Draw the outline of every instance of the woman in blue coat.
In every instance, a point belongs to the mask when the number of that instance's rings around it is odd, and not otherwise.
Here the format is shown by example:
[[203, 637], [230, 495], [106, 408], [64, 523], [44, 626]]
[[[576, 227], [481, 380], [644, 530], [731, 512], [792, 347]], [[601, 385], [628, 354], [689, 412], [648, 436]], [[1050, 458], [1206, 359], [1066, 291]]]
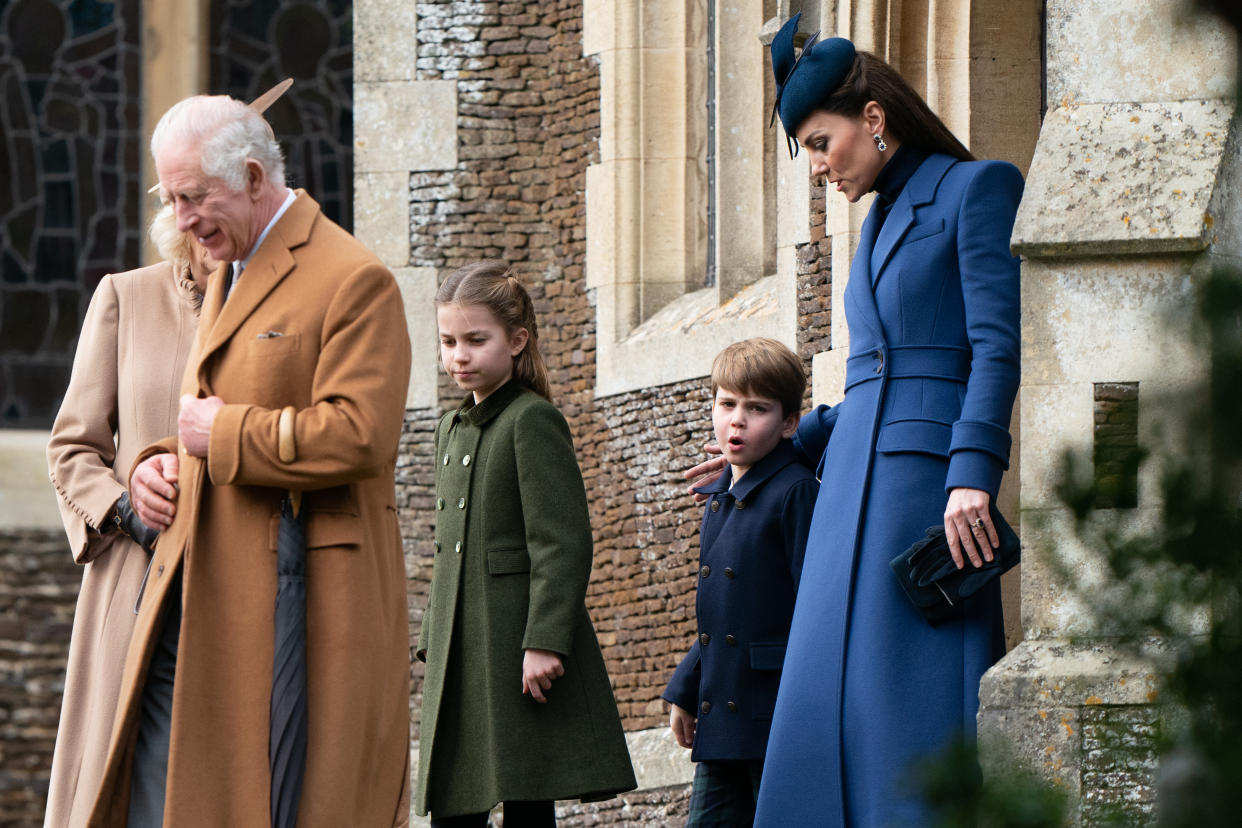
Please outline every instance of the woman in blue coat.
[[794, 60], [795, 17], [784, 26], [771, 47], [780, 116], [788, 135], [808, 151], [812, 176], [824, 179], [852, 203], [873, 189], [878, 194], [862, 228], [844, 297], [850, 340], [844, 399], [832, 408], [821, 407], [804, 418], [794, 439], [822, 471], [763, 777], [755, 826], [766, 828], [917, 825], [927, 822], [910, 767], [963, 735], [973, 738], [980, 676], [1004, 652], [1000, 600], [996, 581], [952, 621], [935, 629], [926, 623], [898, 586], [888, 562], [940, 521], [961, 566], [978, 565], [999, 544], [988, 512], [1008, 463], [1010, 414], [1019, 382], [1019, 268], [1008, 244], [1024, 181], [1008, 163], [976, 161], [891, 67], [840, 37], [812, 44]]

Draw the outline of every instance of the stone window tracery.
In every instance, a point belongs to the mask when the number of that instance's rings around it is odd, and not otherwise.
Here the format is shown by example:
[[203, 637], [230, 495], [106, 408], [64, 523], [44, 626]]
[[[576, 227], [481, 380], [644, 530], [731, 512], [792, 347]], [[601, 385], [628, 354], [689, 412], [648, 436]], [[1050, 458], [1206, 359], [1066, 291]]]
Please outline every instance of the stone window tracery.
[[140, 0], [0, 0], [0, 428], [49, 428], [69, 379], [78, 330], [93, 291], [104, 274], [138, 266], [141, 230], [139, 177], [141, 165]]
[[262, 3], [249, 0], [217, 0], [211, 4], [211, 90], [250, 101], [287, 76], [294, 79], [293, 87], [265, 113], [286, 153], [286, 178], [291, 187], [304, 187], [319, 202], [326, 215], [346, 229], [353, 230], [353, 4], [344, 0], [279, 0]]

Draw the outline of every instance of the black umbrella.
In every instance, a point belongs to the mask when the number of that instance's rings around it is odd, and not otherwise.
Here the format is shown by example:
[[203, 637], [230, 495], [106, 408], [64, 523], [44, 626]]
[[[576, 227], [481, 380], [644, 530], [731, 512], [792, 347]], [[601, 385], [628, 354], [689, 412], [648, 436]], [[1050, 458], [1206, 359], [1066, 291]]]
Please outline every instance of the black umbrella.
[[304, 514], [300, 514], [300, 493], [291, 492], [282, 502], [277, 549], [277, 567], [278, 581], [274, 620], [275, 635], [273, 675], [270, 712], [271, 825], [275, 828], [293, 828], [296, 820], [306, 761], [308, 721], [307, 705], [306, 618], [306, 534]]

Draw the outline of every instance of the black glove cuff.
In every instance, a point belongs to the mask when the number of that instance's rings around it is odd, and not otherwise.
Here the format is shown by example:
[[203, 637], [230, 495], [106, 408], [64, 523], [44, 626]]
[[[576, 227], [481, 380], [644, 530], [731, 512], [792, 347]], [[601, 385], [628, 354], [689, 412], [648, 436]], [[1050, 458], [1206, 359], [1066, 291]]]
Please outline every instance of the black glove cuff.
[[126, 491], [119, 498], [114, 508], [112, 519], [119, 530], [150, 552], [160, 532], [147, 526], [137, 515], [131, 504], [129, 495]]

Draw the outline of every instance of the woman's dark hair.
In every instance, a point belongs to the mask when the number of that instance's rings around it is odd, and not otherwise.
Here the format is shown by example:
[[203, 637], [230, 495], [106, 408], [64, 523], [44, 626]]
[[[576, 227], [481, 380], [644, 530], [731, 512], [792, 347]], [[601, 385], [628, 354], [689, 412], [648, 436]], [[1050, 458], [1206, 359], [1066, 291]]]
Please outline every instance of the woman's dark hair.
[[974, 156], [953, 134], [928, 106], [918, 93], [887, 63], [869, 52], [859, 51], [849, 72], [835, 91], [817, 108], [846, 117], [860, 117], [868, 101], [876, 101], [885, 112], [887, 129], [901, 144], [930, 153], [944, 153], [964, 161], [974, 160]]
[[514, 359], [514, 378], [551, 402], [549, 378], [545, 363], [538, 349], [538, 329], [532, 302], [527, 292], [505, 263], [497, 261], [483, 261], [464, 266], [451, 274], [438, 288], [435, 298], [436, 305], [480, 305], [486, 307], [510, 336], [522, 327], [527, 330], [529, 337], [526, 345]]

